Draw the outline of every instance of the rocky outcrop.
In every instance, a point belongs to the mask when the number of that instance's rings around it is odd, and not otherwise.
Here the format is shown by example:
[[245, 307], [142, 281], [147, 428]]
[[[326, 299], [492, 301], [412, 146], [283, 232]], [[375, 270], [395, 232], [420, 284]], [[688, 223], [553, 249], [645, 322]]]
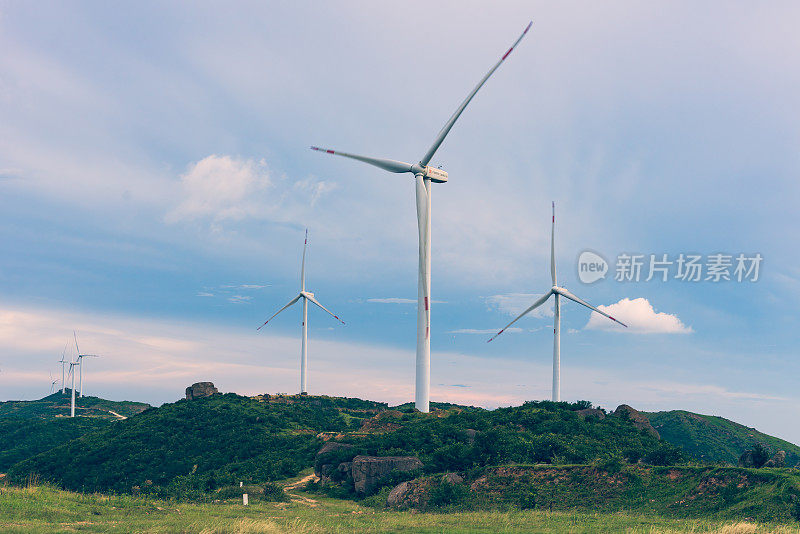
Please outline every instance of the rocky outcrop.
[[186, 396], [186, 399], [191, 400], [198, 398], [207, 397], [219, 393], [219, 392], [212, 382], [197, 382], [186, 388], [185, 392]]
[[329, 441], [322, 446], [320, 450], [316, 453], [315, 457], [319, 458], [319, 457], [329, 453], [345, 449], [352, 449], [353, 445], [348, 444], [339, 442]]
[[619, 417], [626, 418], [632, 422], [636, 428], [647, 431], [650, 434], [660, 440], [660, 435], [650, 423], [648, 418], [628, 405], [624, 404], [618, 407], [613, 413], [614, 416]]
[[786, 459], [786, 452], [781, 450], [771, 457], [762, 467], [784, 467]]
[[342, 469], [342, 466], [350, 466], [350, 462], [341, 463], [336, 458], [335, 453], [342, 450], [352, 449], [353, 445], [333, 441], [329, 441], [324, 444], [315, 456], [315, 475], [320, 478], [322, 483], [330, 482], [335, 472], [340, 471], [342, 476], [336, 477], [342, 479], [347, 478], [349, 467]]
[[587, 409], [576, 410], [576, 414], [585, 418], [590, 417], [595, 417], [600, 420], [604, 419], [607, 416], [603, 410], [595, 408], [585, 408]]
[[405, 472], [413, 471], [423, 467], [422, 462], [418, 458], [410, 456], [380, 457], [366, 456], [355, 456], [352, 462], [351, 472], [356, 492], [363, 494], [369, 493], [378, 483], [380, 479], [391, 473], [396, 471]]

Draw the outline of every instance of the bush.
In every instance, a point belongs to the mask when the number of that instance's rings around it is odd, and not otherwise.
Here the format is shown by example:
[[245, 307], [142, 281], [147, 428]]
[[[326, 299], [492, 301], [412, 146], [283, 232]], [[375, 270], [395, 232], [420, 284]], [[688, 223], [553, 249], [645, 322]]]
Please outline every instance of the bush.
[[462, 484], [454, 484], [446, 482], [442, 482], [429, 492], [428, 505], [433, 508], [463, 508], [468, 506], [473, 496], [469, 488]]
[[272, 483], [266, 483], [263, 488], [263, 497], [265, 501], [272, 502], [289, 502], [289, 497], [284, 490], [282, 486]]

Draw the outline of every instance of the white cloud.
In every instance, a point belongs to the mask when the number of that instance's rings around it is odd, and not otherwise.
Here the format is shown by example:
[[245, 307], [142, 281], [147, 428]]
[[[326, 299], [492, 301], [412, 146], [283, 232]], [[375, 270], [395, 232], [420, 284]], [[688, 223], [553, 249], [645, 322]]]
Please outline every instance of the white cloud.
[[[543, 294], [511, 293], [506, 294], [501, 294], [485, 297], [485, 301], [490, 308], [511, 316], [517, 316], [530, 306]], [[553, 309], [552, 305], [549, 301], [538, 308], [529, 313], [528, 316], [540, 318], [553, 316]]]
[[313, 207], [322, 196], [336, 189], [337, 185], [333, 182], [322, 180], [318, 180], [311, 178], [307, 178], [296, 182], [294, 188], [310, 195], [310, 205]]
[[662, 312], [656, 312], [647, 299], [643, 298], [630, 299], [624, 298], [618, 302], [607, 306], [599, 305], [598, 308], [628, 325], [626, 330], [593, 311], [585, 329], [607, 330], [619, 332], [624, 331], [641, 334], [687, 334], [693, 332], [692, 328], [684, 325], [676, 315]]
[[252, 300], [253, 298], [252, 296], [234, 295], [227, 299], [229, 302], [237, 304], [244, 303], [246, 303]]
[[256, 214], [259, 206], [254, 197], [268, 188], [271, 184], [265, 162], [248, 159], [240, 159], [227, 156], [211, 155], [189, 166], [187, 172], [181, 176], [184, 200], [166, 216], [166, 221], [173, 222], [208, 217], [215, 221], [230, 219], [237, 220]]
[[[495, 334], [501, 329], [499, 328], [495, 329], [461, 329], [453, 330], [446, 333], [453, 334], [471, 334], [490, 335]], [[516, 327], [507, 328], [504, 332], [509, 333], [518, 333], [524, 331], [520, 328]]]
[[198, 292], [196, 295], [196, 296], [201, 297], [214, 297], [214, 295], [213, 293], [205, 292]]

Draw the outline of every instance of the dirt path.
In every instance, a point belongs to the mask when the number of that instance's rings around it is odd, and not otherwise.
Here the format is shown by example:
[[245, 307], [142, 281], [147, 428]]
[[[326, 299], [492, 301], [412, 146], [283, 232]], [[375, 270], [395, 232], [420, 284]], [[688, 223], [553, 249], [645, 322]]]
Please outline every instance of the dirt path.
[[117, 417], [118, 419], [123, 420], [127, 419], [127, 417], [125, 416], [123, 416], [112, 410], [108, 410], [109, 413]]
[[318, 505], [318, 501], [293, 493], [289, 490], [296, 490], [311, 481], [316, 481], [320, 479], [316, 475], [312, 473], [294, 482], [284, 486], [284, 490], [291, 499], [292, 502], [302, 503], [311, 507], [315, 507]]

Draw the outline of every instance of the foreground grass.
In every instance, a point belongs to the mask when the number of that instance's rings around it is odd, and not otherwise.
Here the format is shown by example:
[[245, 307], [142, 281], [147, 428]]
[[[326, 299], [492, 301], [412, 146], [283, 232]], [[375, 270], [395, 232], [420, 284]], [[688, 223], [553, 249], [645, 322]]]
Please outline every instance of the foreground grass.
[[454, 513], [448, 514], [377, 511], [360, 506], [355, 502], [321, 498], [300, 493], [296, 495], [302, 499], [288, 503], [254, 503], [246, 507], [236, 502], [210, 504], [180, 503], [127, 496], [111, 496], [65, 492], [46, 486], [25, 488], [0, 487], [0, 531], [15, 533], [93, 532], [114, 533], [142, 532], [147, 533], [289, 533], [296, 534], [325, 532], [346, 533], [373, 533], [406, 532], [434, 533], [447, 532], [466, 533], [491, 532], [586, 533], [593, 532], [666, 533], [681, 532], [739, 534], [763, 533], [800, 534], [800, 528], [786, 525], [676, 519], [642, 515], [531, 511]]

